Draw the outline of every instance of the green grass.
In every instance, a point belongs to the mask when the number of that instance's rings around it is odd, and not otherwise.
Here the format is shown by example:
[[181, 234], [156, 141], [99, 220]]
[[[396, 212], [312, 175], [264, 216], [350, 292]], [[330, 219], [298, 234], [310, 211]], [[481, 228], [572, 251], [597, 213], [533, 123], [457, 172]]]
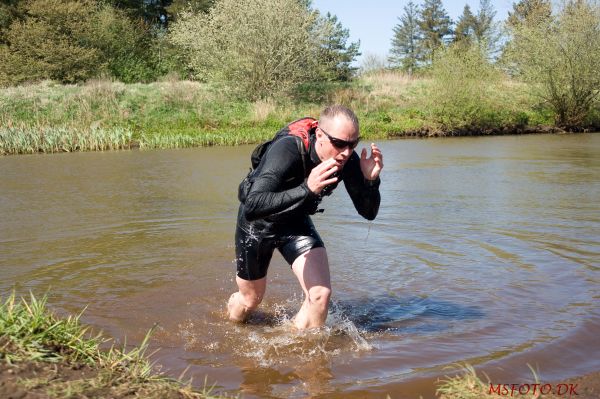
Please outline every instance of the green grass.
[[[475, 399], [496, 398], [499, 396], [497, 391], [490, 391], [490, 387], [492, 383], [489, 377], [484, 372], [485, 381], [478, 376], [473, 366], [468, 364], [463, 364], [456, 367], [458, 374], [451, 377], [445, 377], [439, 383], [436, 392], [439, 399]], [[526, 394], [522, 395], [515, 391], [511, 396], [514, 397], [535, 399], [540, 395]], [[535, 385], [540, 383], [537, 373], [529, 364], [528, 366], [532, 373]], [[492, 384], [496, 387], [498, 384]]]
[[553, 116], [547, 109], [538, 106], [525, 85], [506, 79], [486, 88], [487, 101], [473, 101], [468, 92], [440, 91], [439, 82], [426, 78], [414, 78], [392, 72], [379, 72], [364, 76], [351, 83], [304, 87], [296, 93], [295, 97], [253, 102], [229, 99], [210, 85], [188, 81], [167, 81], [144, 84], [126, 84], [104, 80], [93, 80], [81, 85], [60, 85], [47, 81], [36, 84], [0, 89], [0, 154], [124, 149], [133, 147], [148, 148], [162, 148], [257, 143], [269, 138], [286, 123], [303, 116], [317, 116], [325, 104], [340, 103], [353, 108], [361, 121], [361, 135], [367, 140], [416, 135], [424, 136], [441, 135], [506, 133], [517, 132], [528, 126], [552, 125]]
[[[113, 345], [107, 350], [101, 350], [100, 346], [106, 344], [108, 340], [99, 335], [94, 335], [80, 323], [80, 315], [58, 318], [46, 306], [47, 296], [38, 299], [31, 294], [29, 300], [22, 298], [18, 300], [13, 293], [10, 297], [0, 304], [0, 361], [13, 366], [18, 370], [21, 364], [55, 363], [54, 373], [42, 373], [38, 377], [18, 379], [18, 383], [25, 388], [50, 397], [67, 397], [75, 395], [79, 397], [125, 397], [131, 393], [139, 397], [156, 398], [170, 397], [185, 398], [215, 398], [205, 381], [205, 388], [201, 391], [195, 391], [191, 386], [155, 373], [154, 364], [147, 359], [151, 354], [147, 353], [150, 331], [140, 346], [130, 350], [118, 348]], [[58, 366], [69, 368], [87, 367], [91, 370], [87, 379], [56, 378], [56, 371]]]

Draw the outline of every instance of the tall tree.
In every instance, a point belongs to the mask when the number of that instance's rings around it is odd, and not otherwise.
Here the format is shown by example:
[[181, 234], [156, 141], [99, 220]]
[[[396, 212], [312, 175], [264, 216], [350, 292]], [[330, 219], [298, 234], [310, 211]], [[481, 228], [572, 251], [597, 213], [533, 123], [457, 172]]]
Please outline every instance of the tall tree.
[[411, 74], [417, 69], [419, 61], [419, 41], [421, 38], [418, 22], [419, 15], [417, 6], [410, 0], [404, 8], [404, 14], [398, 18], [400, 22], [393, 29], [394, 35], [392, 39], [392, 45], [390, 53], [389, 62], [394, 66], [399, 67], [404, 71]]
[[349, 81], [357, 68], [350, 66], [359, 54], [360, 41], [347, 44], [349, 37], [349, 30], [343, 27], [337, 16], [328, 13], [324, 16], [318, 16], [314, 28], [314, 32], [318, 40], [317, 51], [317, 58], [322, 69], [322, 79], [333, 81]]
[[474, 34], [475, 38], [479, 42], [489, 41], [492, 33], [493, 27], [493, 20], [496, 13], [490, 0], [480, 0], [479, 9], [476, 18], [476, 22]]
[[484, 53], [488, 56], [492, 56], [497, 52], [500, 35], [499, 30], [494, 22], [494, 18], [496, 13], [490, 0], [480, 0], [479, 9], [475, 18], [474, 35], [475, 42]]
[[441, 0], [425, 0], [424, 4], [421, 9], [419, 17], [418, 24], [422, 34], [421, 47], [424, 58], [427, 62], [433, 62], [436, 52], [440, 47], [444, 46], [448, 38], [452, 33], [451, 27], [452, 21], [444, 8]]
[[466, 41], [470, 43], [473, 39], [474, 33], [476, 29], [477, 21], [468, 4], [464, 6], [462, 15], [458, 19], [455, 29], [454, 42], [459, 42]]
[[534, 23], [550, 19], [552, 14], [552, 6], [550, 0], [521, 0], [517, 3], [513, 3], [513, 12], [509, 11], [508, 15], [507, 24], [511, 27], [515, 28], [523, 24]]

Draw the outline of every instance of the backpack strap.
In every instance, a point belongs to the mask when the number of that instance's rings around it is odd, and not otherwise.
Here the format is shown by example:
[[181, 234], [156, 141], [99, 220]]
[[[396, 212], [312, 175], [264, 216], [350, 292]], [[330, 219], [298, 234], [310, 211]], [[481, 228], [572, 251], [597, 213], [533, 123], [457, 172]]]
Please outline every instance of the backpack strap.
[[310, 132], [318, 127], [318, 122], [315, 118], [305, 117], [293, 122], [288, 125], [289, 135], [295, 136], [300, 138], [304, 144], [305, 149], [308, 150], [310, 141]]
[[304, 175], [306, 178], [307, 170], [306, 160], [308, 156], [308, 148], [309, 150], [311, 132], [318, 127], [318, 122], [315, 118], [305, 117], [291, 123], [286, 127], [289, 129], [289, 135], [294, 136], [301, 139], [297, 141], [302, 160], [303, 166]]

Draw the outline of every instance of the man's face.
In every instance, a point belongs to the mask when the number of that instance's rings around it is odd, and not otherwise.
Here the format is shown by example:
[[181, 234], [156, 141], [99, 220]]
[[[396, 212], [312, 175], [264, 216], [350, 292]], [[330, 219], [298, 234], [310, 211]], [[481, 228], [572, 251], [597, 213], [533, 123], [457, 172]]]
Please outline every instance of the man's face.
[[358, 135], [352, 122], [344, 116], [338, 116], [321, 120], [320, 124], [316, 131], [316, 152], [322, 162], [331, 158], [335, 159], [339, 166], [343, 166], [347, 161], [352, 153], [358, 139]]

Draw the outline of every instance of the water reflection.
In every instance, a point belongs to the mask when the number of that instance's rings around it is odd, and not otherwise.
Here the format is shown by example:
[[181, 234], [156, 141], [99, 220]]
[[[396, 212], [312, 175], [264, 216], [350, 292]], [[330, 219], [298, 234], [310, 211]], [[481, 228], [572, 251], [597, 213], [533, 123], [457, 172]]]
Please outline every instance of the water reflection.
[[467, 321], [484, 317], [485, 313], [481, 307], [473, 305], [466, 305], [429, 297], [418, 297], [412, 296], [403, 298], [390, 294], [351, 300], [337, 301], [337, 307], [361, 330], [372, 332], [388, 332], [424, 334], [434, 332], [441, 332], [449, 328], [454, 321]]
[[284, 370], [279, 370], [267, 367], [257, 367], [251, 363], [247, 364], [239, 363], [243, 378], [240, 388], [246, 398], [249, 394], [261, 398], [280, 398], [313, 397], [333, 391], [330, 382], [335, 378], [331, 369], [331, 360], [324, 356], [317, 356], [296, 364]]

